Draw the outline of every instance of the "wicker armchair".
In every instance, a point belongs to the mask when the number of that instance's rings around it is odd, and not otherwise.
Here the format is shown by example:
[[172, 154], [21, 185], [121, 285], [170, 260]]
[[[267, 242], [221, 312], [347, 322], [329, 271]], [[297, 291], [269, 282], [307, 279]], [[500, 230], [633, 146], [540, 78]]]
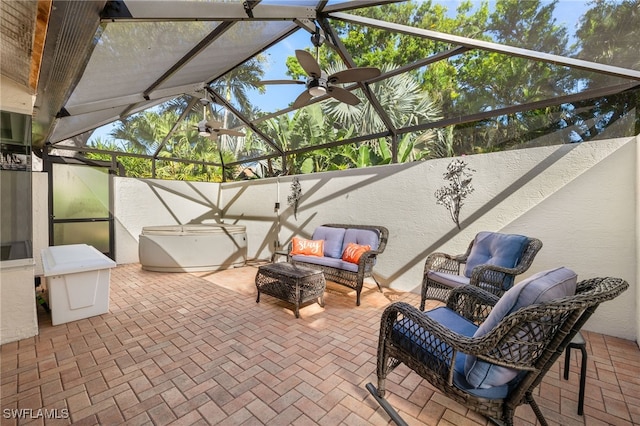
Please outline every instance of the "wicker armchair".
[[[499, 296], [509, 289], [512, 285], [516, 276], [528, 270], [542, 245], [539, 239], [517, 235], [488, 232], [480, 232], [470, 243], [465, 253], [460, 255], [451, 255], [443, 253], [432, 253], [426, 259], [423, 278], [420, 309], [424, 310], [425, 299], [433, 299], [446, 302], [450, 292], [454, 288], [465, 285], [476, 286]], [[509, 252], [513, 247], [513, 253]]]
[[[479, 328], [477, 324], [486, 319], [487, 323], [491, 321], [490, 313], [495, 304], [495, 312], [505, 307], [496, 305], [504, 299], [472, 286], [463, 286], [452, 291], [446, 305], [424, 313], [404, 302], [395, 302], [388, 306], [382, 315], [377, 360], [378, 389], [369, 383], [367, 388], [397, 424], [405, 424], [384, 398], [386, 376], [402, 362], [453, 400], [487, 417], [512, 425], [515, 409], [525, 403], [529, 404], [542, 426], [547, 424], [531, 393], [600, 303], [614, 298], [629, 287], [626, 281], [615, 278], [597, 278], [576, 282], [574, 277], [575, 294], [558, 298], [551, 296], [549, 301], [517, 306], [484, 335], [475, 337]], [[473, 369], [478, 361], [492, 368], [505, 368], [514, 374], [506, 384], [480, 388], [466, 380], [470, 377], [466, 370], [471, 355]], [[454, 318], [467, 325], [450, 327], [446, 318]], [[540, 292], [544, 293], [543, 283]]]

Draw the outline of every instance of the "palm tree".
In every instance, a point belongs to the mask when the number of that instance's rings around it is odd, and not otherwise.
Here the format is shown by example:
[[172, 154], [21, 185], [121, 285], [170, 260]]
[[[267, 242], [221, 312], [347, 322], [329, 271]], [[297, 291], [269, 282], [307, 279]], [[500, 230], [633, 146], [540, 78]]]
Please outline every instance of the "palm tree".
[[[171, 157], [212, 162], [219, 162], [219, 151], [215, 143], [211, 139], [198, 136], [197, 123], [199, 117], [193, 116], [184, 121], [183, 125], [177, 128], [166, 141], [158, 156], [156, 171], [156, 176], [160, 178], [183, 180], [221, 180], [222, 172], [217, 170], [211, 170], [207, 167], [196, 165], [192, 163], [178, 163], [174, 161], [162, 161], [162, 157]], [[139, 153], [150, 155], [155, 153], [158, 148], [178, 119], [178, 113], [170, 111], [162, 113], [146, 111], [123, 119], [118, 126], [110, 134], [115, 140], [108, 142], [112, 146], [117, 146], [119, 141], [123, 148], [113, 150], [122, 150], [126, 152]], [[150, 170], [151, 160], [141, 160], [149, 165], [141, 171], [134, 171], [131, 167], [140, 170], [140, 161], [123, 161], [128, 175], [132, 176]], [[102, 140], [97, 140], [101, 144], [105, 144]]]
[[121, 119], [117, 126], [113, 129], [109, 136], [122, 141], [127, 145], [125, 150], [129, 152], [148, 154], [152, 154], [158, 146], [160, 142], [167, 135], [177, 118], [173, 113], [163, 115], [150, 111], [144, 111], [144, 112]]
[[[324, 113], [321, 104], [313, 104], [297, 110], [290, 115], [286, 114], [267, 120], [263, 124], [265, 132], [281, 143], [282, 150], [286, 151], [318, 145], [350, 136], [350, 129], [334, 128], [334, 121]], [[288, 155], [286, 168], [289, 173], [309, 173], [315, 171], [331, 170], [332, 160], [341, 156], [339, 150], [322, 149], [302, 154]]]
[[[246, 116], [250, 116], [256, 112], [248, 96], [249, 89], [255, 89], [262, 93], [265, 91], [265, 86], [258, 83], [264, 76], [263, 64], [267, 61], [265, 55], [258, 55], [241, 65], [228, 72], [223, 76], [215, 81], [211, 86], [212, 89], [223, 96], [227, 102], [235, 104], [240, 112]], [[244, 139], [237, 137], [233, 138], [227, 135], [223, 135], [219, 137], [219, 142], [222, 150], [228, 150], [234, 152], [235, 156], [242, 150]], [[225, 108], [221, 115], [223, 128], [237, 127], [242, 123]], [[216, 111], [211, 111], [216, 115]]]
[[[127, 177], [146, 178], [151, 177], [151, 161], [148, 159], [137, 157], [132, 157], [125, 154], [121, 156], [117, 156], [117, 160], [124, 168]], [[123, 151], [123, 147], [115, 140], [104, 140], [101, 138], [96, 138], [91, 142], [91, 146], [95, 148], [107, 151]], [[88, 158], [107, 161], [111, 161], [111, 154], [88, 152], [84, 155]]]
[[[377, 98], [394, 125], [399, 128], [436, 121], [442, 118], [440, 108], [421, 87], [416, 77], [410, 73], [399, 74], [370, 85], [373, 96]], [[372, 134], [386, 130], [385, 124], [370, 102], [361, 98], [362, 102], [355, 106], [351, 106], [337, 101], [332, 100], [325, 102], [325, 112], [344, 127], [352, 127], [362, 134]], [[412, 135], [410, 140], [405, 140], [405, 143], [411, 143], [415, 149], [422, 145], [426, 148], [429, 142], [436, 140], [437, 136], [436, 131], [424, 131], [417, 135]], [[378, 140], [369, 142], [376, 154], [382, 155], [382, 148]], [[382, 74], [395, 69], [394, 65], [387, 64], [381, 68]], [[329, 66], [326, 73], [334, 73], [340, 70]], [[417, 154], [406, 156], [407, 159], [415, 158]], [[362, 94], [355, 93], [362, 98]]]
[[248, 61], [228, 72], [220, 78], [215, 81], [211, 86], [215, 91], [222, 94], [228, 102], [235, 100], [239, 110], [243, 113], [247, 113], [251, 111], [253, 107], [247, 95], [249, 89], [255, 89], [264, 94], [265, 86], [259, 83], [264, 75], [263, 65], [267, 60], [265, 56], [261, 54], [252, 58]]

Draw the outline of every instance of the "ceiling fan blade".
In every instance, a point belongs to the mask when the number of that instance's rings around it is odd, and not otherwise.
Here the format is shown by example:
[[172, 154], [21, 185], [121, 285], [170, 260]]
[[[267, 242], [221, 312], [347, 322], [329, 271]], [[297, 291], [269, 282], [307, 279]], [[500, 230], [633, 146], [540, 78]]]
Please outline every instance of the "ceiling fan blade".
[[289, 84], [300, 84], [304, 85], [306, 81], [296, 80], [265, 80], [257, 82], [257, 84], [262, 85], [270, 85]]
[[321, 70], [317, 62], [313, 56], [309, 52], [302, 50], [295, 50], [296, 56], [301, 66], [310, 77], [319, 78], [321, 75]]
[[328, 86], [328, 94], [338, 100], [344, 103], [354, 106], [360, 103], [360, 99], [352, 93], [344, 89], [338, 87], [332, 86]]
[[211, 119], [206, 122], [206, 127], [213, 129], [218, 129], [222, 127], [223, 123], [214, 119]]
[[308, 101], [312, 98], [312, 97], [311, 93], [310, 95], [306, 89], [305, 91], [300, 94], [296, 99], [292, 105], [292, 108], [297, 109], [302, 107], [306, 105]]
[[223, 134], [233, 136], [245, 136], [245, 134], [239, 131], [237, 131], [229, 129], [217, 129], [215, 133]]
[[347, 83], [365, 81], [376, 77], [380, 75], [381, 71], [377, 68], [369, 67], [363, 67], [359, 68], [354, 68], [341, 71], [334, 74], [328, 77], [328, 81], [331, 83]]

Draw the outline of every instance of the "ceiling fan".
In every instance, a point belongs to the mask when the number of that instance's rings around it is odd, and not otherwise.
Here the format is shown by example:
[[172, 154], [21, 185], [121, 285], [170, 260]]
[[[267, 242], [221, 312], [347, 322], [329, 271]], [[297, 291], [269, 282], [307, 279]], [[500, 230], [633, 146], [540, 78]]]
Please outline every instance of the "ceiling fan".
[[360, 67], [348, 69], [329, 75], [320, 68], [318, 61], [319, 48], [324, 41], [324, 37], [321, 33], [319, 27], [311, 37], [311, 41], [316, 46], [316, 59], [308, 52], [304, 50], [295, 50], [297, 60], [308, 76], [306, 81], [294, 80], [271, 80], [261, 82], [264, 84], [305, 84], [306, 90], [299, 95], [291, 106], [296, 109], [307, 104], [312, 98], [325, 95], [328, 95], [340, 101], [350, 105], [356, 105], [360, 102], [359, 98], [349, 91], [335, 85], [337, 84], [352, 83], [365, 81], [379, 76], [381, 73], [378, 68], [368, 67]]
[[246, 136], [244, 133], [234, 130], [223, 128], [223, 123], [217, 120], [211, 118], [207, 120], [207, 112], [208, 106], [211, 102], [208, 98], [204, 97], [199, 100], [204, 105], [203, 112], [203, 119], [196, 125], [200, 136], [208, 137], [212, 140], [216, 140], [219, 135], [242, 136]]
[[245, 134], [241, 132], [235, 130], [222, 128], [223, 123], [216, 120], [211, 119], [209, 120], [203, 120], [198, 123], [198, 127], [199, 135], [202, 136], [208, 137], [213, 140], [216, 140], [218, 135], [245, 136]]

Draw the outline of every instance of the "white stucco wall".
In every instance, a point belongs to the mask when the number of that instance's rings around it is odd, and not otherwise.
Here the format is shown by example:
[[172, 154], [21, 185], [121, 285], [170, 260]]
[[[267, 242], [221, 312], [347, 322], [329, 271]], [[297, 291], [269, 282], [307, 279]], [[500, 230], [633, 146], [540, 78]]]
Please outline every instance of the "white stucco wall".
[[35, 298], [34, 276], [38, 276], [43, 274], [40, 250], [48, 245], [48, 232], [47, 175], [43, 173], [32, 173], [32, 211], [33, 231], [32, 248], [33, 258], [0, 262], [0, 344], [6, 343], [38, 335], [37, 310]]
[[41, 255], [40, 254], [42, 249], [48, 247], [49, 243], [48, 186], [48, 173], [32, 173], [33, 211], [33, 250], [35, 265], [35, 276], [42, 276], [44, 272]]
[[[117, 178], [117, 261], [121, 263], [137, 261], [137, 237], [142, 226], [175, 223], [200, 223], [204, 218], [247, 225], [248, 257], [269, 259], [276, 240], [286, 244], [293, 235], [309, 236], [315, 227], [324, 223], [357, 223], [386, 225], [390, 232], [389, 242], [375, 269], [382, 284], [401, 290], [419, 291], [425, 257], [434, 250], [461, 254], [478, 231], [487, 230], [518, 233], [539, 237], [544, 244], [532, 267], [521, 279], [539, 271], [562, 265], [575, 270], [581, 279], [597, 276], [617, 276], [628, 280], [631, 287], [623, 296], [602, 305], [584, 328], [636, 341], [640, 327], [638, 315], [637, 216], [637, 142], [635, 137], [571, 145], [565, 145], [469, 156], [464, 158], [475, 171], [473, 178], [475, 191], [467, 198], [460, 217], [462, 230], [456, 228], [444, 207], [436, 204], [434, 192], [446, 183], [442, 178], [450, 159], [299, 176], [303, 192], [297, 220], [286, 200], [290, 192], [291, 176], [256, 181], [229, 183], [221, 185]], [[273, 211], [280, 183], [280, 215]]]
[[140, 233], [143, 227], [147, 226], [214, 222], [219, 222], [222, 217], [220, 195], [220, 184], [210, 183], [141, 179], [114, 177], [115, 248], [116, 260], [117, 264], [138, 262], [138, 241]]
[[0, 344], [16, 341], [37, 335], [38, 331], [34, 285], [34, 270], [33, 258], [0, 262]]
[[[224, 202], [224, 218], [226, 223], [246, 225], [247, 239], [247, 252], [249, 258], [269, 259], [274, 249], [274, 244], [277, 238], [278, 220], [278, 215], [275, 211], [275, 204], [277, 197], [277, 181], [282, 185], [283, 178], [274, 179], [254, 180], [250, 182], [242, 182], [226, 183], [221, 185], [221, 195]], [[281, 211], [286, 202], [286, 195], [282, 193], [282, 186], [281, 187]], [[291, 178], [288, 178], [289, 183]]]

